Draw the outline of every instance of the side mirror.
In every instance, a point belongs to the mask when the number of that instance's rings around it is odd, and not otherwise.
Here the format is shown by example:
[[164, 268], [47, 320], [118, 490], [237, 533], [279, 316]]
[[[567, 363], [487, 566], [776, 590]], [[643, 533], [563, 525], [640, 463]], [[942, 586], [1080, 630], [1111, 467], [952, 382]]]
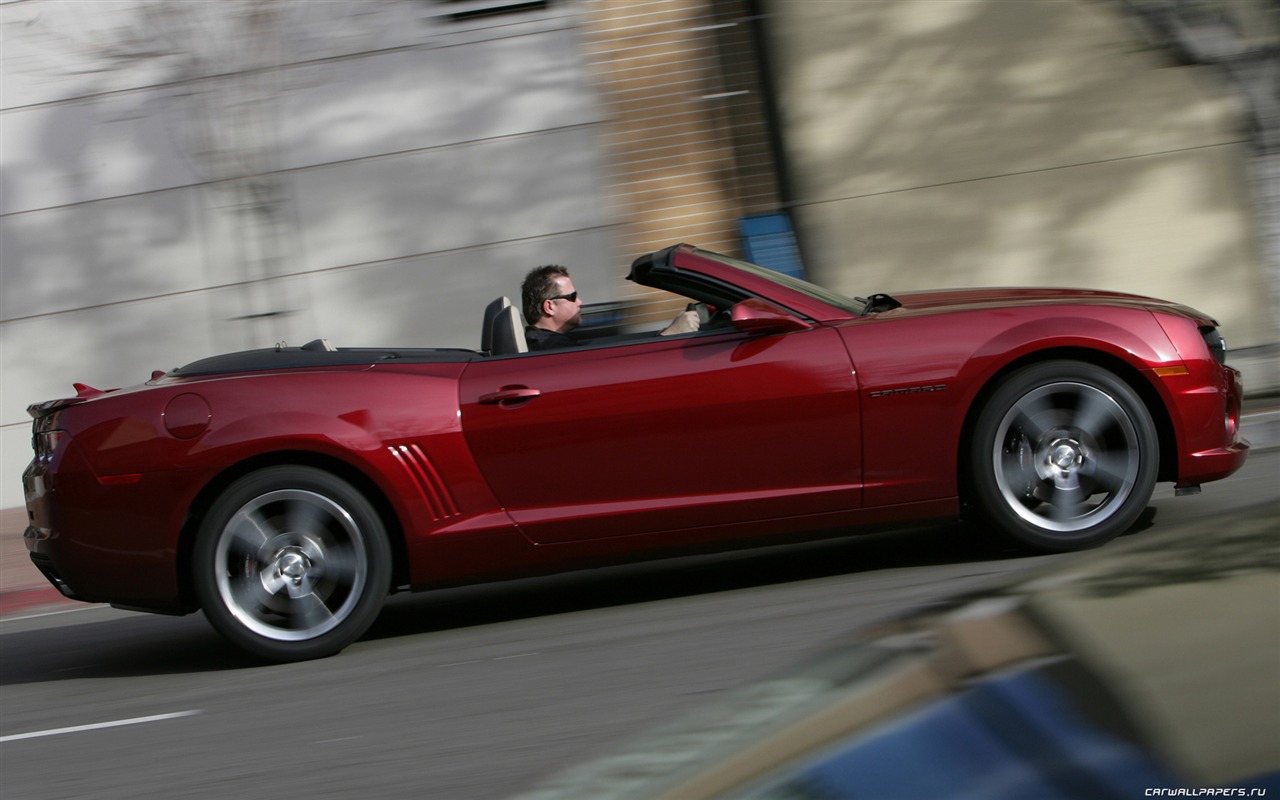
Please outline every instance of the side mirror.
[[780, 334], [813, 328], [812, 324], [807, 322], [777, 306], [757, 298], [750, 298], [735, 304], [731, 310], [731, 317], [734, 327], [740, 331], [757, 334]]

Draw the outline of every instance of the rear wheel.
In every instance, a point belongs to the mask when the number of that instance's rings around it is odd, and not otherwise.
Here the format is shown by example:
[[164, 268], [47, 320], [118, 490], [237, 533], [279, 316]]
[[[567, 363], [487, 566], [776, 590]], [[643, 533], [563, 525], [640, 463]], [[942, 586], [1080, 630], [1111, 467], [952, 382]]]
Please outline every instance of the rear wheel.
[[390, 586], [390, 552], [383, 524], [366, 498], [350, 484], [327, 472], [309, 467], [279, 466], [252, 473], [232, 484], [215, 502], [199, 530], [193, 553], [193, 585], [206, 616], [217, 630], [240, 648], [273, 661], [297, 661], [335, 654], [363, 634], [378, 615]]
[[1099, 545], [1124, 532], [1137, 521], [1151, 497], [1158, 471], [1158, 439], [1150, 413], [1131, 387], [1112, 373], [1082, 362], [1054, 361], [1031, 365], [1012, 374], [999, 386], [979, 415], [970, 460], [975, 498], [982, 514], [1002, 532], [1023, 544], [1042, 551], [1059, 552]]

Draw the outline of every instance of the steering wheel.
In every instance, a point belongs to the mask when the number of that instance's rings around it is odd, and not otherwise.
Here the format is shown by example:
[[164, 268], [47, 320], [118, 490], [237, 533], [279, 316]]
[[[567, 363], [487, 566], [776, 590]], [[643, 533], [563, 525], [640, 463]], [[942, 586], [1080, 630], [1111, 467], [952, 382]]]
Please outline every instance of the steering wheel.
[[730, 318], [729, 308], [720, 308], [704, 302], [691, 302], [686, 307], [686, 311], [695, 311], [698, 316], [700, 330], [717, 327], [727, 324]]
[[702, 302], [691, 302], [686, 305], [686, 311], [696, 311], [700, 326], [708, 323], [712, 316], [712, 312], [706, 303]]

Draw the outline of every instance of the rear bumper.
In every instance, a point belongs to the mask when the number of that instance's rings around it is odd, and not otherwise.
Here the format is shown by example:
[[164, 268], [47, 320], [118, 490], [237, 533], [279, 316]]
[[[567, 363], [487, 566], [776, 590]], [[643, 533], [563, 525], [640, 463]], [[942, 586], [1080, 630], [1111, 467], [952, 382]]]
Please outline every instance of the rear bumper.
[[[30, 556], [32, 563], [36, 568], [50, 583], [56, 589], [64, 596], [73, 600], [82, 600], [62, 578], [51, 558], [40, 553], [32, 552]], [[41, 535], [39, 529], [29, 528], [24, 533], [24, 540], [32, 540]], [[33, 546], [28, 544], [29, 549]]]
[[33, 564], [64, 597], [88, 603], [103, 603], [167, 614], [189, 613], [193, 608], [178, 586], [176, 564], [176, 530], [163, 524], [164, 503], [156, 504], [156, 498], [179, 496], [172, 486], [145, 480], [129, 485], [103, 485], [74, 459], [63, 458], [59, 464], [33, 461], [23, 473], [24, 493], [30, 522], [23, 539]]

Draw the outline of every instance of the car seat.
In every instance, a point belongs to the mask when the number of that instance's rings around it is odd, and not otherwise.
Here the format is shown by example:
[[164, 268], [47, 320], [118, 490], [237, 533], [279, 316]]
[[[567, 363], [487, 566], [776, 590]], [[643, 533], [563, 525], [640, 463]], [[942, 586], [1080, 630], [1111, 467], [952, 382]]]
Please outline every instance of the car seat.
[[508, 297], [502, 296], [489, 303], [484, 310], [480, 351], [487, 354], [492, 350], [494, 321], [505, 308], [511, 307], [512, 303]]
[[508, 305], [497, 311], [491, 326], [489, 354], [495, 356], [529, 352], [519, 311], [514, 306]]

